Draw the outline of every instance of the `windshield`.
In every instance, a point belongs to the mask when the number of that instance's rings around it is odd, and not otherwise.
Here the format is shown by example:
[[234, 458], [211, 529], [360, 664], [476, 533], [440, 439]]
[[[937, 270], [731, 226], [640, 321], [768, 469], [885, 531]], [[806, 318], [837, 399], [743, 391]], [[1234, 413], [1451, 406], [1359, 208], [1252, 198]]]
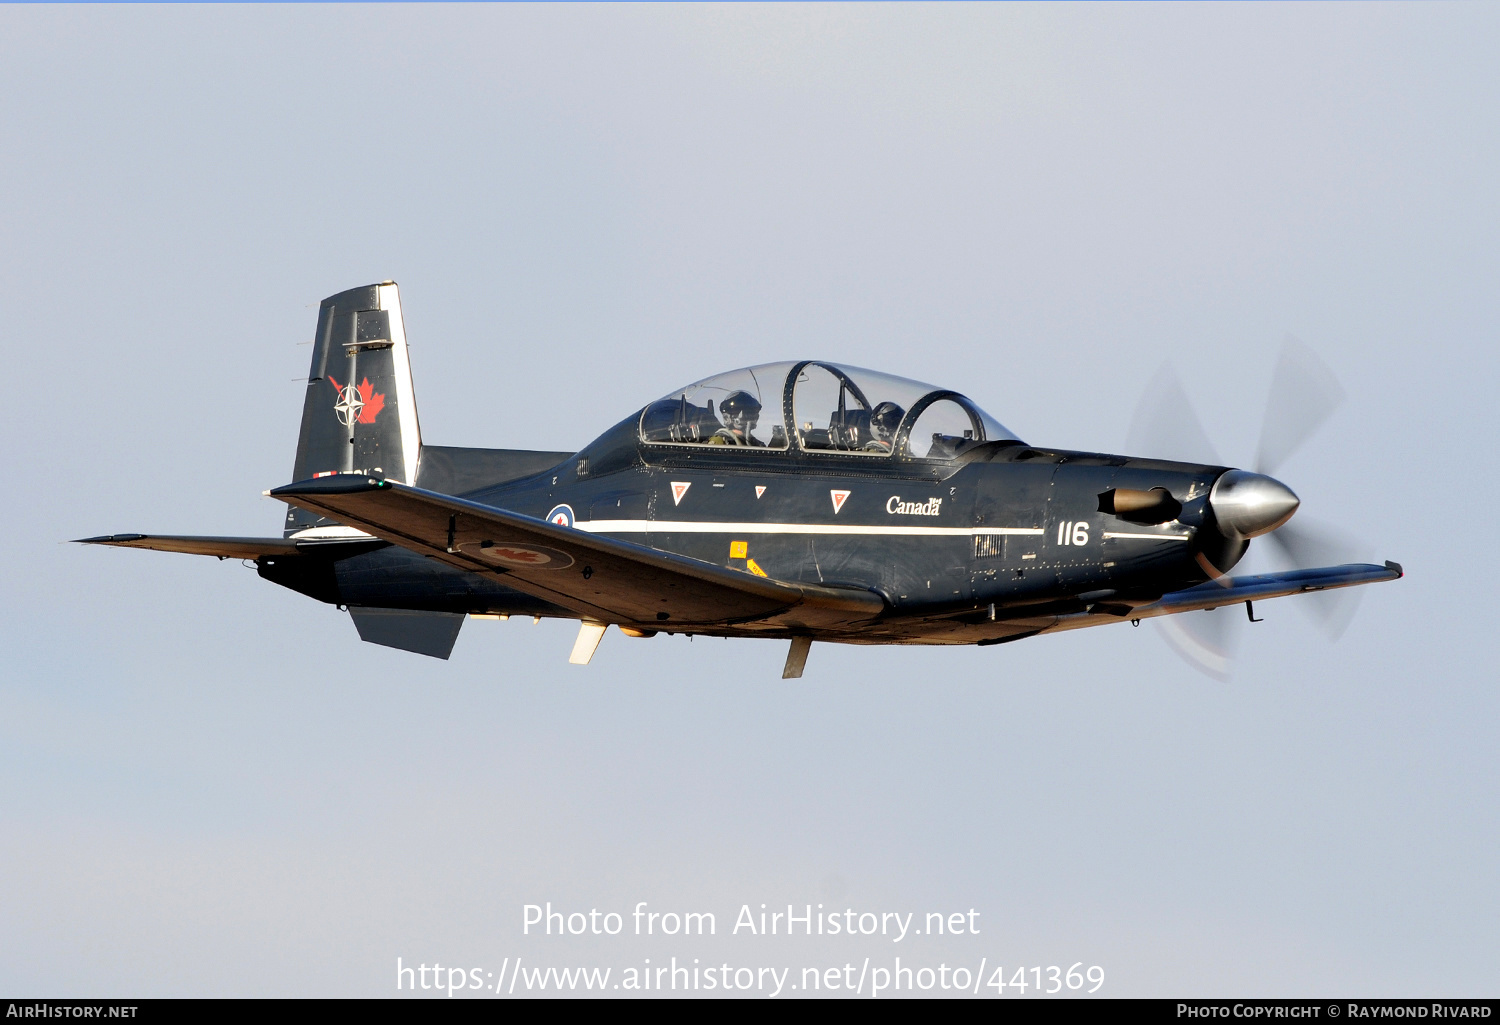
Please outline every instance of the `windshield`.
[[787, 449], [792, 446], [811, 453], [841, 453], [873, 458], [894, 456], [921, 459], [951, 459], [965, 449], [987, 441], [1019, 439], [960, 393], [874, 371], [815, 361], [768, 364], [724, 373], [687, 386], [649, 405], [641, 414], [641, 441], [655, 445], [721, 446], [730, 449]]

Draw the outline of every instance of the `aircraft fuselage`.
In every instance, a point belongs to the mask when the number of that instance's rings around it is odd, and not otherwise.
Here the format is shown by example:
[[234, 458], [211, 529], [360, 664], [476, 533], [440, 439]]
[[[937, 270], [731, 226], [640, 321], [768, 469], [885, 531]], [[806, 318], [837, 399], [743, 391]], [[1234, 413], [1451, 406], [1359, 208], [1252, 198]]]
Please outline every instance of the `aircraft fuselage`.
[[[591, 446], [542, 474], [468, 493], [477, 502], [773, 579], [874, 590], [888, 605], [879, 623], [839, 639], [864, 643], [991, 643], [1037, 633], [1067, 616], [1127, 617], [1134, 607], [1209, 578], [1209, 568], [1228, 569], [1243, 550], [1243, 542], [1227, 544], [1212, 527], [1206, 496], [1223, 468], [1087, 453], [1048, 451], [1011, 442], [979, 446], [947, 465], [884, 463], [834, 454], [639, 445], [629, 420]], [[261, 575], [327, 601], [358, 605], [506, 615], [572, 616], [555, 605], [507, 587], [501, 578], [459, 570], [401, 548], [376, 541], [327, 545], [328, 561], [261, 559]], [[1102, 510], [1101, 497], [1117, 489], [1166, 489], [1181, 510], [1168, 522], [1148, 523]], [[673, 632], [765, 636], [765, 629], [746, 624], [713, 629], [673, 628]]]

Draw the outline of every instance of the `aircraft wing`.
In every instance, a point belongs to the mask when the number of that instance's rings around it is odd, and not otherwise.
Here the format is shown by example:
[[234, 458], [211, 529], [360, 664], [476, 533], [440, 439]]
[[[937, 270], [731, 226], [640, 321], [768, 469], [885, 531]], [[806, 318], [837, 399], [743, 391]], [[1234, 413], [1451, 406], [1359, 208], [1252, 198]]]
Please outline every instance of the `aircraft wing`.
[[1371, 564], [1351, 564], [1238, 577], [1227, 577], [1166, 594], [1156, 601], [1141, 605], [1098, 603], [1085, 612], [1036, 619], [1037, 632], [1070, 630], [1119, 622], [1123, 619], [1146, 619], [1263, 600], [1278, 597], [1399, 579], [1405, 574], [1399, 564], [1387, 561], [1383, 566]]
[[680, 625], [755, 624], [774, 630], [834, 627], [871, 619], [884, 610], [884, 600], [874, 592], [768, 579], [447, 495], [361, 475], [342, 474], [294, 483], [271, 491], [269, 495], [470, 572], [502, 576], [506, 585], [545, 599], [594, 620], [668, 630]]
[[296, 555], [297, 542], [287, 538], [228, 537], [208, 536], [152, 535], [129, 533], [80, 539], [76, 543], [94, 544], [213, 556], [220, 558], [254, 559], [264, 555]]
[[1129, 615], [1133, 618], [1144, 618], [1210, 608], [1289, 595], [1398, 579], [1405, 575], [1399, 564], [1387, 561], [1384, 565], [1354, 564], [1227, 578], [1222, 582], [1210, 582], [1165, 595], [1155, 602], [1135, 608]]

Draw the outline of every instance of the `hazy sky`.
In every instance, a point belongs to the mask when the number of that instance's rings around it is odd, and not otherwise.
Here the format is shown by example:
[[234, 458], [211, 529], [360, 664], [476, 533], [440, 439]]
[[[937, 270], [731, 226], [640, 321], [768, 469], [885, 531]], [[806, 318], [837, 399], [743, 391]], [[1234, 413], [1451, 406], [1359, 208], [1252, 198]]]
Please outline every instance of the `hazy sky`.
[[[1500, 10], [1491, 4], [1187, 6], [8, 6], [0, 9], [0, 423], [8, 442], [0, 627], [0, 991], [40, 995], [392, 995], [396, 960], [499, 971], [502, 961], [623, 968], [668, 958], [783, 967], [902, 964], [1102, 965], [1107, 995], [1493, 995], [1500, 981], [1500, 820], [1490, 521], [1495, 504], [1500, 134]], [[284, 509], [260, 492], [289, 481], [318, 300], [385, 277], [400, 281], [424, 438], [436, 443], [570, 450], [668, 389], [726, 368], [813, 355], [960, 388], [1029, 442], [1117, 450], [1144, 385], [1171, 359], [1226, 461], [1251, 462], [1277, 345], [1291, 331], [1337, 371], [1350, 399], [1280, 474], [1304, 499], [1303, 513], [1356, 534], [1409, 576], [1369, 588], [1351, 629], [1330, 645], [1287, 598], [1258, 606], [1232, 683], [1217, 684], [1178, 662], [1152, 628], [1110, 627], [987, 649], [813, 647], [804, 680], [781, 681], [782, 643], [607, 635], [591, 667], [568, 666], [569, 624], [468, 622], [448, 663], [360, 643], [347, 615], [265, 582], [235, 562], [65, 545], [64, 539], [123, 531], [276, 535]], [[741, 904], [885, 912], [980, 911], [981, 935], [906, 940], [729, 936]], [[522, 905], [550, 901], [562, 909], [714, 911], [719, 935], [704, 940], [521, 936]]]

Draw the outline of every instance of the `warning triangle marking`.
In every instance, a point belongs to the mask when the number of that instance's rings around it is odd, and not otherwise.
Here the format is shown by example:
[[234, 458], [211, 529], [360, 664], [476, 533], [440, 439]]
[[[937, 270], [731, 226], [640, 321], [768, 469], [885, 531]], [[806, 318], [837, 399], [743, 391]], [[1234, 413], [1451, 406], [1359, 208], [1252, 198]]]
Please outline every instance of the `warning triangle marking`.
[[849, 490], [831, 490], [830, 493], [835, 514], [840, 511], [842, 506], [851, 493]]
[[674, 506], [679, 505], [683, 497], [691, 486], [691, 482], [680, 482], [672, 481], [671, 487], [674, 500]]
[[761, 485], [757, 485], [755, 488], [756, 498], [759, 499], [767, 489], [766, 486]]

